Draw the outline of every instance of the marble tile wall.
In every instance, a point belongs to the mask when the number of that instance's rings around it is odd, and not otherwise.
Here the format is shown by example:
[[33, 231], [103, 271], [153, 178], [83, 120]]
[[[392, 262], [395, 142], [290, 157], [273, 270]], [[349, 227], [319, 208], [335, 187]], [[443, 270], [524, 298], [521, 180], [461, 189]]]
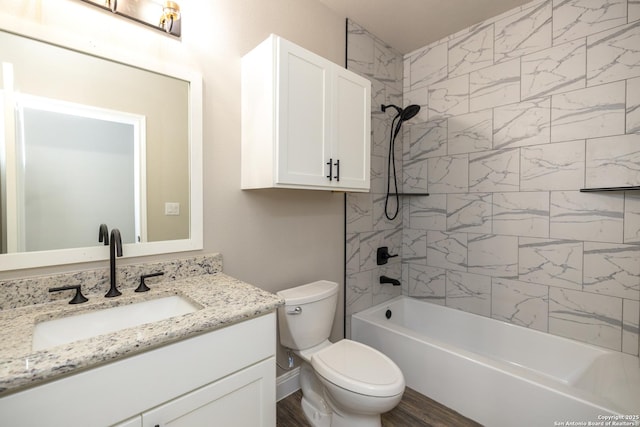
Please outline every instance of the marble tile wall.
[[405, 197], [402, 202], [402, 222], [381, 220], [390, 116], [374, 111], [373, 194], [347, 196], [347, 315], [384, 300], [399, 292], [376, 284], [380, 271], [373, 261], [376, 245], [384, 245], [402, 256], [385, 266], [389, 276], [402, 275], [403, 293], [436, 303], [635, 355], [639, 349], [640, 286], [640, 192], [582, 193], [579, 188], [640, 185], [640, 44], [640, 2], [633, 0], [537, 0], [449, 36], [404, 56], [401, 86], [376, 63], [388, 64], [392, 49], [352, 22], [349, 31], [349, 68], [373, 79], [374, 107], [382, 102], [422, 105], [420, 115], [405, 124], [401, 171], [403, 192], [430, 192], [430, 197]]
[[[624, 0], [537, 0], [474, 26], [404, 56], [404, 104], [419, 103], [428, 115], [406, 125], [404, 156], [404, 191], [427, 191], [432, 196], [408, 198], [404, 200], [402, 266], [404, 293], [440, 304], [632, 354], [638, 354], [640, 279], [638, 193], [580, 193], [581, 187], [640, 186], [640, 19], [637, 2]], [[443, 138], [420, 140], [422, 129], [439, 128]]]
[[[372, 128], [371, 193], [347, 193], [346, 236], [346, 330], [349, 337], [351, 314], [362, 310], [401, 294], [403, 288], [379, 284], [379, 276], [384, 275], [401, 280], [401, 257], [391, 258], [387, 266], [376, 265], [376, 251], [378, 247], [389, 246], [391, 254], [400, 254], [404, 238], [402, 213], [394, 220], [388, 220], [384, 214], [391, 124], [396, 110], [381, 111], [381, 104], [403, 105], [403, 56], [353, 21], [348, 21], [347, 68], [371, 80], [372, 84]], [[437, 122], [427, 122], [427, 116], [423, 115], [425, 125], [412, 128], [414, 134], [412, 146], [407, 148], [415, 153], [415, 167], [412, 174], [418, 180], [411, 185], [426, 186], [426, 177], [421, 172], [422, 168], [426, 174], [426, 165], [421, 160], [428, 158], [430, 150], [434, 155], [446, 152], [446, 127], [439, 127]], [[403, 139], [401, 133], [396, 140], [396, 163], [399, 189], [403, 185], [402, 162]], [[418, 253], [406, 255], [407, 259], [421, 259], [426, 253], [426, 242], [415, 241], [414, 245]], [[423, 78], [439, 71], [422, 68]], [[395, 211], [396, 202], [392, 197], [388, 202], [389, 211]], [[442, 141], [444, 151], [438, 151], [437, 141]], [[407, 160], [404, 168], [412, 168], [411, 161]]]

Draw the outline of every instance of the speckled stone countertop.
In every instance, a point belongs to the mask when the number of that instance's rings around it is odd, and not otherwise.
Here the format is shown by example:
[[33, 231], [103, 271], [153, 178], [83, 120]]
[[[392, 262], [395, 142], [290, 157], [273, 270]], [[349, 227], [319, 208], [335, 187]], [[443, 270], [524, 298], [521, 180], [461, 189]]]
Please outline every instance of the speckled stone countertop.
[[[271, 312], [284, 302], [279, 297], [221, 273], [212, 273], [149, 285], [151, 290], [145, 293], [134, 293], [132, 289], [121, 289], [123, 295], [110, 299], [104, 298], [103, 294], [88, 294], [89, 302], [78, 305], [69, 305], [66, 300], [26, 306], [0, 311], [0, 397], [39, 383], [122, 358], [202, 333], [207, 332]], [[170, 295], [179, 295], [203, 307], [195, 312], [91, 338], [38, 351], [32, 351], [32, 338], [34, 325], [38, 322], [87, 312], [93, 310], [118, 306], [162, 297]]]

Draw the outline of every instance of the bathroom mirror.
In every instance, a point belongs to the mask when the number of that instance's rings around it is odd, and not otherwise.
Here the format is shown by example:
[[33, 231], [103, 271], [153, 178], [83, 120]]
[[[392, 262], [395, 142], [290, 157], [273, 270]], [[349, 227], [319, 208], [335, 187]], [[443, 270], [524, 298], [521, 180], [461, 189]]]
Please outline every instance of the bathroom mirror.
[[63, 41], [44, 37], [41, 29], [28, 34], [0, 30], [0, 247], [0, 271], [108, 259], [109, 248], [98, 242], [99, 224], [122, 230], [124, 256], [130, 257], [202, 249], [202, 83], [199, 74], [169, 64], [123, 58], [104, 48], [86, 53]]

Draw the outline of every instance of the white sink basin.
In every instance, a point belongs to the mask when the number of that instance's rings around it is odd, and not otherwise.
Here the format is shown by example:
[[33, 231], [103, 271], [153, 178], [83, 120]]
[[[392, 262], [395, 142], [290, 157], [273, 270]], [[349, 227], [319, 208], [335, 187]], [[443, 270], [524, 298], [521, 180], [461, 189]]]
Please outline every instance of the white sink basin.
[[34, 328], [32, 347], [34, 351], [40, 350], [63, 344], [85, 339], [131, 327], [149, 323], [197, 311], [200, 307], [179, 296], [170, 296], [133, 304], [114, 307], [37, 323]]

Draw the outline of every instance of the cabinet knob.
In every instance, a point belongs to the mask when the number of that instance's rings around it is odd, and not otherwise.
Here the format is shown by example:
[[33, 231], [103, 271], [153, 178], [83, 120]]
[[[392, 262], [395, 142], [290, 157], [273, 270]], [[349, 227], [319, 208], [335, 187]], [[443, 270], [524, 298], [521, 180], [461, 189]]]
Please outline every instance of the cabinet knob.
[[325, 164], [329, 165], [329, 173], [326, 177], [330, 180], [328, 181], [332, 181], [333, 177], [333, 161], [331, 157], [328, 162]]
[[334, 178], [337, 180], [335, 181], [340, 181], [340, 161], [338, 158], [334, 164], [336, 167], [336, 174]]

